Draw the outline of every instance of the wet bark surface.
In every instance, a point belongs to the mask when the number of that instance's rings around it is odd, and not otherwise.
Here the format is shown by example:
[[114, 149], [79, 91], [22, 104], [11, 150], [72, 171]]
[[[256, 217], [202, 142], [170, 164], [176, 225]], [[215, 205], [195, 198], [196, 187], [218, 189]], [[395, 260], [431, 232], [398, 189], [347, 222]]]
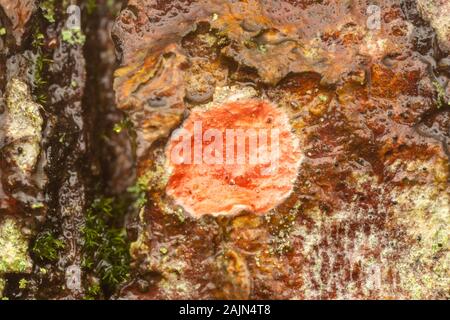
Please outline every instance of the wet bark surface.
[[[448, 1], [382, 1], [374, 9], [372, 1], [284, 1], [147, 0], [109, 1], [0, 0], [0, 296], [12, 299], [256, 299], [449, 298], [448, 260], [450, 120], [450, 74]], [[287, 120], [286, 127], [298, 142], [302, 157], [288, 194], [271, 193], [271, 185], [263, 187], [271, 205], [254, 211], [248, 196], [245, 209], [226, 213], [208, 212], [223, 197], [223, 203], [241, 197], [235, 185], [251, 189], [263, 180], [234, 176], [217, 169], [202, 180], [203, 187], [196, 186], [196, 176], [209, 166], [171, 169], [166, 153], [174, 129], [189, 125], [189, 115], [206, 119], [209, 109], [223, 128], [229, 116], [217, 116], [225, 106], [237, 112], [235, 96], [250, 94], [253, 103], [275, 107]], [[219, 181], [228, 183], [223, 194], [207, 187]], [[251, 117], [237, 115], [232, 121], [251, 121]], [[180, 189], [185, 200], [176, 199]]]
[[[7, 221], [11, 216], [18, 226], [17, 232], [24, 234], [27, 250], [23, 258], [31, 263], [23, 273], [18, 270], [8, 270], [2, 275], [4, 286], [3, 295], [9, 298], [81, 299], [87, 297], [92, 282], [96, 283], [100, 281], [84, 266], [86, 213], [97, 196], [103, 195], [106, 184], [112, 185], [110, 193], [121, 192], [133, 178], [130, 160], [127, 169], [128, 181], [110, 179], [114, 175], [120, 175], [119, 162], [127, 162], [132, 153], [126, 149], [130, 144], [116, 135], [111, 127], [123, 117], [114, 109], [111, 77], [115, 62], [115, 54], [109, 31], [120, 3], [98, 2], [95, 7], [83, 1], [71, 3], [80, 7], [80, 16], [69, 7], [70, 3], [55, 1], [6, 1], [0, 3], [2, 23], [6, 31], [1, 41], [1, 52], [2, 124], [10, 122], [12, 105], [8, 107], [8, 99], [18, 90], [10, 83], [19, 83], [27, 93], [23, 99], [37, 104], [37, 115], [40, 119], [37, 146], [37, 158], [25, 174], [20, 172], [20, 167], [11, 163], [12, 153], [24, 153], [26, 158], [29, 153], [23, 137], [11, 137], [6, 125], [2, 126], [1, 207], [1, 221]], [[80, 29], [71, 29], [67, 26], [77, 26], [77, 19], [83, 22]], [[18, 119], [16, 124], [21, 131], [25, 120]], [[102, 296], [101, 290], [96, 290], [95, 297]], [[102, 166], [103, 159], [110, 167]], [[17, 101], [18, 106], [24, 102]]]
[[[436, 66], [445, 62], [445, 36], [438, 36], [421, 18], [414, 1], [385, 1], [379, 5], [380, 27], [370, 28], [370, 2], [298, 1], [130, 1], [117, 20], [114, 31], [122, 63], [115, 75], [116, 104], [129, 115], [137, 134], [137, 156], [138, 174], [145, 182], [148, 200], [141, 210], [138, 236], [131, 246], [133, 266], [137, 276], [118, 296], [126, 298], [153, 299], [194, 298], [274, 299], [343, 298], [443, 298], [448, 296], [447, 245], [431, 244], [446, 233], [449, 218], [448, 159], [448, 117], [447, 74]], [[219, 110], [227, 91], [238, 93], [254, 87], [258, 98], [273, 103], [287, 114], [305, 156], [300, 166], [293, 193], [282, 204], [262, 215], [256, 210], [243, 210], [238, 215], [192, 216], [192, 200], [201, 212], [203, 202], [221, 195], [215, 188], [219, 181], [227, 181], [227, 169], [220, 176], [212, 165], [206, 177], [199, 178], [204, 167], [193, 166], [197, 176], [189, 176], [190, 168], [173, 173], [167, 166], [166, 142], [171, 132], [197, 114], [207, 115], [214, 106]], [[230, 198], [227, 189], [241, 187], [231, 183], [222, 192], [224, 206]], [[177, 180], [185, 196], [172, 192]], [[216, 117], [220, 123], [228, 117]], [[236, 176], [244, 182], [246, 176]], [[438, 17], [430, 15], [429, 22]], [[230, 105], [230, 114], [236, 110]]]

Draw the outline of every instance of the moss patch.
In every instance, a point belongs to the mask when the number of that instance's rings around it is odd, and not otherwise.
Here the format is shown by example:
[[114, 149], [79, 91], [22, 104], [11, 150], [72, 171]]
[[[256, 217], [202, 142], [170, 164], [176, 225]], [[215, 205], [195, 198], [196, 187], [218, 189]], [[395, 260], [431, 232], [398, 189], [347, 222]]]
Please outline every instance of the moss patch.
[[[94, 273], [101, 281], [100, 286], [107, 290], [114, 290], [115, 287], [126, 280], [129, 275], [129, 248], [125, 230], [115, 226], [118, 220], [122, 218], [126, 210], [126, 206], [124, 202], [110, 198], [98, 198], [93, 203], [87, 214], [85, 226], [82, 231], [84, 238], [83, 266], [86, 270]], [[100, 290], [90, 290], [89, 296], [94, 299], [101, 291]]]

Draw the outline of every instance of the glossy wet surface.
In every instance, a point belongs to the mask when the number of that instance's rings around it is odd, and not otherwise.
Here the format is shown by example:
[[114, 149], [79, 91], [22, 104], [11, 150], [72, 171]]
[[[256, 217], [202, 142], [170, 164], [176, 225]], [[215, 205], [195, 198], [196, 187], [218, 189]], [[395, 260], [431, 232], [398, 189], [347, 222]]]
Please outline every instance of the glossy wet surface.
[[[238, 0], [129, 0], [115, 20], [108, 1], [98, 0], [96, 10], [81, 1], [84, 40], [62, 33], [67, 16], [63, 3], [56, 2], [54, 17], [34, 1], [20, 0], [13, 9], [8, 1], [0, 1], [0, 19], [7, 33], [0, 37], [0, 98], [0, 243], [0, 257], [5, 257], [0, 265], [0, 292], [11, 298], [50, 298], [209, 299], [218, 298], [241, 299], [449, 298], [448, 251], [449, 198], [450, 96], [447, 16], [448, 0], [383, 1], [377, 10], [368, 10], [373, 1]], [[221, 171], [213, 177], [209, 169], [200, 189], [190, 183], [199, 177], [195, 168], [169, 165], [166, 152], [172, 132], [198, 118], [223, 129], [227, 123], [242, 120], [250, 127], [258, 123], [248, 117], [219, 114], [225, 109], [246, 111], [246, 106], [225, 101], [227, 96], [247, 91], [260, 108], [282, 116], [278, 122], [286, 134], [285, 145], [298, 140], [302, 162], [297, 165], [298, 157], [285, 151], [281, 158], [283, 174], [270, 181], [254, 175], [226, 184], [228, 175]], [[59, 248], [43, 257], [33, 247], [43, 240]], [[32, 111], [25, 122], [15, 115], [18, 103]], [[288, 181], [278, 195], [271, 189], [280, 179]], [[3, 249], [16, 242], [13, 260]], [[245, 211], [234, 210], [239, 202], [245, 202]], [[225, 188], [208, 188], [212, 181]], [[129, 191], [135, 203], [127, 206]], [[126, 254], [129, 240], [131, 258]]]
[[[439, 129], [448, 127], [448, 107], [436, 89], [447, 84], [447, 76], [432, 66], [446, 56], [433, 45], [433, 31], [421, 20], [412, 2], [384, 2], [380, 8], [381, 28], [368, 28], [367, 2], [301, 1], [169, 1], [131, 1], [116, 22], [115, 32], [122, 55], [122, 68], [116, 71], [117, 105], [129, 114], [137, 131], [138, 159], [141, 175], [154, 175], [148, 195], [150, 200], [140, 218], [141, 231], [131, 249], [139, 280], [123, 289], [122, 298], [374, 298], [443, 297], [448, 295], [448, 245], [446, 239], [449, 215], [448, 162], [448, 129]], [[166, 171], [164, 150], [169, 132], [180, 126], [188, 111], [206, 108], [216, 89], [228, 84], [242, 88], [250, 84], [255, 86], [259, 96], [271, 102], [286, 114], [305, 155], [292, 195], [277, 207], [262, 214], [245, 211], [235, 217], [211, 217], [215, 209], [195, 220], [174, 204], [166, 192]], [[169, 181], [168, 188], [187, 186], [196, 179], [189, 176], [190, 168], [180, 172], [185, 181]], [[196, 204], [218, 198], [217, 193], [205, 188]], [[221, 201], [211, 201], [215, 205], [222, 205], [228, 201], [226, 190]], [[156, 107], [155, 100], [164, 102]]]

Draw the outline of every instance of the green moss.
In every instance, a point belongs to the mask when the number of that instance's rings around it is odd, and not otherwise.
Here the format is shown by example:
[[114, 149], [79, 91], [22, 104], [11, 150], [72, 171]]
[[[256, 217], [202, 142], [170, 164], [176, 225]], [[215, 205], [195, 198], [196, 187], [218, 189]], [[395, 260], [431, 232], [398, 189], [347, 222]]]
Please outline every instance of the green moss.
[[258, 51], [260, 51], [262, 53], [267, 53], [268, 50], [266, 45], [262, 44], [261, 44], [259, 45], [258, 46]]
[[61, 31], [62, 41], [72, 45], [84, 45], [84, 44], [86, 40], [86, 36], [81, 32], [83, 31], [79, 28], [73, 28], [69, 29], [64, 29]]
[[207, 47], [211, 48], [215, 46], [217, 42], [218, 39], [213, 35], [209, 33], [205, 33], [207, 34], [202, 34], [198, 35], [198, 37], [202, 42], [206, 44]]
[[0, 299], [3, 299], [3, 292], [6, 286], [6, 280], [1, 277], [0, 278]]
[[150, 172], [138, 178], [137, 182], [132, 186], [127, 189], [128, 192], [132, 194], [132, 195], [135, 199], [135, 208], [139, 209], [143, 207], [144, 207], [147, 202], [147, 198], [146, 194], [149, 189], [150, 184], [152, 179], [152, 176]]
[[55, 18], [55, 5], [54, 0], [43, 0], [39, 6], [42, 11], [44, 17], [48, 22], [53, 23], [56, 21]]
[[40, 202], [39, 202], [32, 204], [31, 208], [34, 209], [39, 209], [44, 207], [44, 204]]
[[32, 249], [33, 253], [35, 254], [37, 258], [41, 260], [56, 261], [59, 255], [59, 252], [65, 248], [64, 244], [60, 239], [56, 239], [54, 235], [47, 231], [43, 233], [38, 236]]
[[87, 0], [86, 6], [88, 14], [90, 15], [94, 12], [97, 7], [97, 5], [96, 0]]
[[438, 103], [437, 107], [439, 108], [443, 107], [446, 103], [446, 93], [444, 88], [438, 81], [434, 81], [433, 84], [436, 90], [437, 94], [437, 103]]
[[6, 35], [6, 28], [2, 27], [0, 29], [0, 36]]
[[131, 129], [132, 127], [131, 121], [127, 118], [124, 119], [114, 125], [113, 130], [113, 131], [117, 133], [121, 133], [123, 130], [127, 129]]
[[123, 131], [124, 127], [122, 123], [120, 122], [118, 123], [116, 123], [113, 128], [113, 131], [119, 134], [120, 133]]
[[44, 67], [45, 63], [51, 62], [51, 60], [46, 59], [40, 54], [38, 54], [35, 65], [34, 82], [35, 87], [40, 88], [41, 88], [48, 83], [43, 79], [43, 75]]
[[84, 300], [94, 300], [98, 298], [101, 294], [101, 288], [99, 284], [93, 284], [86, 289], [86, 294], [84, 298]]
[[84, 237], [83, 256], [83, 266], [86, 270], [94, 272], [101, 281], [100, 286], [112, 290], [119, 284], [125, 281], [129, 275], [129, 249], [125, 230], [120, 228], [115, 227], [118, 221], [123, 218], [126, 208], [126, 202], [111, 198], [98, 198], [93, 203], [87, 213], [85, 226], [82, 231]]
[[178, 208], [173, 212], [180, 222], [180, 223], [184, 223], [186, 218], [186, 217], [182, 208]]
[[321, 102], [326, 102], [328, 101], [328, 97], [326, 95], [320, 94], [318, 97]]
[[19, 280], [19, 289], [26, 289], [27, 285], [28, 285], [28, 281], [24, 278], [23, 278]]
[[294, 228], [296, 218], [301, 209], [302, 203], [299, 199], [291, 209], [289, 213], [280, 218], [276, 215], [277, 218], [274, 221], [273, 217], [267, 217], [266, 220], [270, 224], [271, 228], [271, 232], [274, 237], [270, 241], [272, 248], [268, 250], [272, 254], [276, 253], [280, 255], [285, 254], [293, 249], [292, 244], [291, 238], [291, 234]]
[[37, 30], [33, 35], [33, 39], [32, 46], [36, 49], [37, 49], [43, 46], [45, 37], [44, 34]]
[[48, 83], [45, 79], [44, 74], [45, 70], [47, 69], [49, 64], [54, 62], [50, 59], [45, 58], [40, 47], [43, 44], [39, 43], [41, 38], [39, 36], [34, 39], [33, 45], [37, 50], [36, 57], [34, 65], [34, 74], [33, 81], [34, 89], [33, 91], [37, 102], [43, 105], [47, 104], [47, 96], [45, 88]]

